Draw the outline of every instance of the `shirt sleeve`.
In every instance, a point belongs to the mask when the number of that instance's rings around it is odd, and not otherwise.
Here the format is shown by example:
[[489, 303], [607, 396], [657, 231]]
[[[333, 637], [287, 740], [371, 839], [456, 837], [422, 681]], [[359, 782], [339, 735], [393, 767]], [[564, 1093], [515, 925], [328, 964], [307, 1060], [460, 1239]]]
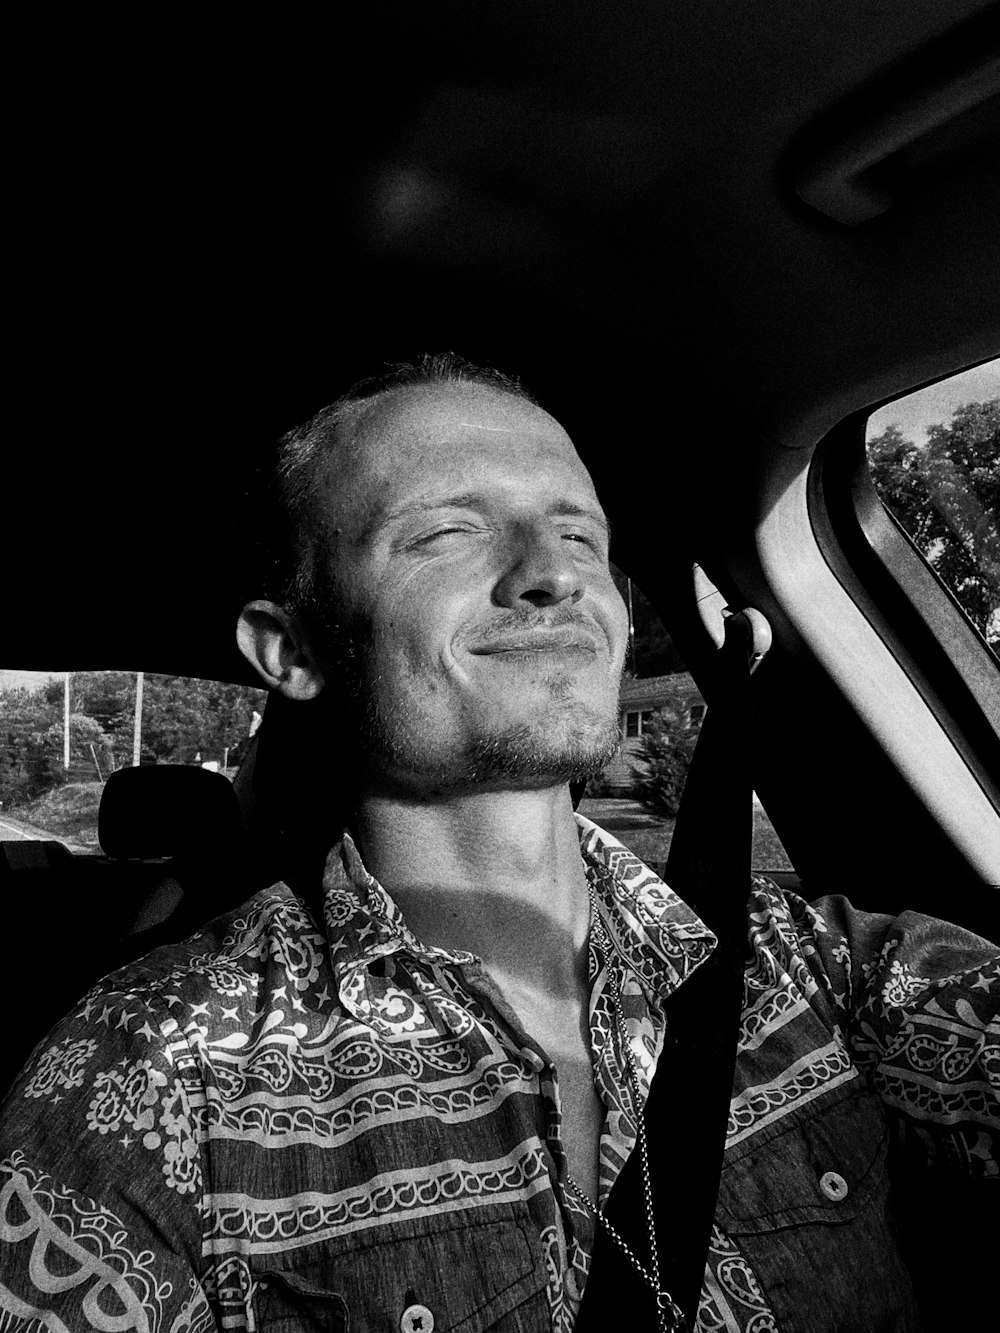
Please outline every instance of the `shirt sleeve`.
[[0, 1328], [18, 1333], [44, 1328], [58, 1331], [183, 1329], [188, 1333], [205, 1333], [217, 1326], [198, 1272], [203, 1192], [200, 1153], [192, 1107], [195, 1080], [190, 1049], [159, 1002], [132, 992], [97, 990], [51, 1032], [35, 1051], [0, 1109]]
[[902, 1150], [923, 1165], [949, 1169], [972, 1177], [1000, 1179], [1000, 947], [954, 925], [911, 911], [895, 917], [858, 911], [845, 897], [834, 896], [793, 907], [811, 964], [839, 1018], [851, 1055], [896, 1121]]

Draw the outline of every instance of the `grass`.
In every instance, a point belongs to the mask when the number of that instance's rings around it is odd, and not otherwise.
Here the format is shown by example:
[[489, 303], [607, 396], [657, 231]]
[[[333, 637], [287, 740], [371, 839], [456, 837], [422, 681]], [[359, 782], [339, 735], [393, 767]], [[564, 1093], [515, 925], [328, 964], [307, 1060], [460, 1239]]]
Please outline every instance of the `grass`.
[[[641, 859], [656, 868], [667, 860], [675, 819], [654, 815], [634, 799], [584, 798], [580, 810], [620, 841]], [[753, 810], [753, 867], [765, 870], [789, 870], [793, 868], [790, 861], [762, 807], [755, 802]]]
[[71, 783], [54, 788], [28, 804], [10, 812], [19, 819], [44, 832], [51, 838], [88, 849], [96, 849], [98, 845], [98, 812], [103, 783], [94, 781], [83, 783]]
[[794, 868], [770, 821], [762, 808], [755, 804], [754, 808], [753, 835], [753, 854], [752, 863], [755, 869], [766, 870], [793, 870]]

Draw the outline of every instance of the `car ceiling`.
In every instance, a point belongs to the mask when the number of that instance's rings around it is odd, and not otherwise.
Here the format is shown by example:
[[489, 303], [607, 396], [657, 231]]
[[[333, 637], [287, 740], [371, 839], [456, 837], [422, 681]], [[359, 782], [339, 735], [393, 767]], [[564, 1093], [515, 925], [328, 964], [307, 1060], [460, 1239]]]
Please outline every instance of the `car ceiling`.
[[842, 416], [998, 351], [998, 99], [993, 97], [894, 158], [902, 186], [891, 209], [863, 225], [845, 226], [803, 203], [794, 184], [823, 145], [930, 70], [1000, 45], [997, 7], [977, 0], [803, 0], [598, 3], [393, 4], [241, 3], [203, 5], [32, 7], [7, 48], [14, 99], [8, 202], [9, 400], [3, 545], [8, 629], [5, 667], [117, 667], [243, 678], [230, 627], [247, 587], [245, 482], [274, 437], [384, 362], [446, 347], [517, 372], [575, 436], [620, 527], [638, 526], [684, 551], [709, 548], [721, 522], [750, 523], [767, 494], [775, 450], [808, 449]]

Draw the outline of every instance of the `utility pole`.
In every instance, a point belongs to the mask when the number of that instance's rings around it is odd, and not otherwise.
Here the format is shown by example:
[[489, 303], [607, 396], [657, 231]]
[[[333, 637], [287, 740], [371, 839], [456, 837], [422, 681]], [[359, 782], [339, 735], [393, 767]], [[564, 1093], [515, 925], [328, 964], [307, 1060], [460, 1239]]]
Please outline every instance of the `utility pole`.
[[71, 759], [70, 744], [70, 672], [66, 671], [64, 681], [64, 724], [63, 751], [64, 769], [69, 771]]
[[136, 675], [135, 703], [134, 710], [133, 748], [132, 766], [136, 767], [140, 765], [142, 709], [144, 673], [139, 671]]

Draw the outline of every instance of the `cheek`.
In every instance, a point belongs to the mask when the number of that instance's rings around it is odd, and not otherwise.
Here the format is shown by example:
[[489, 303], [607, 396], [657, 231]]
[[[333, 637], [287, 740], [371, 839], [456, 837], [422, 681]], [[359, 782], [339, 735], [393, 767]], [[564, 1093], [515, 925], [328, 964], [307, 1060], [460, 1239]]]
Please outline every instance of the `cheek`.
[[412, 587], [406, 595], [394, 599], [382, 607], [373, 626], [373, 641], [376, 653], [376, 663], [383, 665], [385, 675], [419, 677], [434, 689], [434, 677], [453, 668], [454, 662], [451, 650], [451, 643], [456, 624], [447, 605], [422, 594]]
[[411, 571], [383, 591], [378, 603], [375, 620], [376, 632], [387, 651], [415, 663], [443, 663], [450, 669], [455, 666], [451, 645], [462, 630], [475, 616], [473, 589], [481, 583], [471, 562], [466, 561], [422, 567]]

